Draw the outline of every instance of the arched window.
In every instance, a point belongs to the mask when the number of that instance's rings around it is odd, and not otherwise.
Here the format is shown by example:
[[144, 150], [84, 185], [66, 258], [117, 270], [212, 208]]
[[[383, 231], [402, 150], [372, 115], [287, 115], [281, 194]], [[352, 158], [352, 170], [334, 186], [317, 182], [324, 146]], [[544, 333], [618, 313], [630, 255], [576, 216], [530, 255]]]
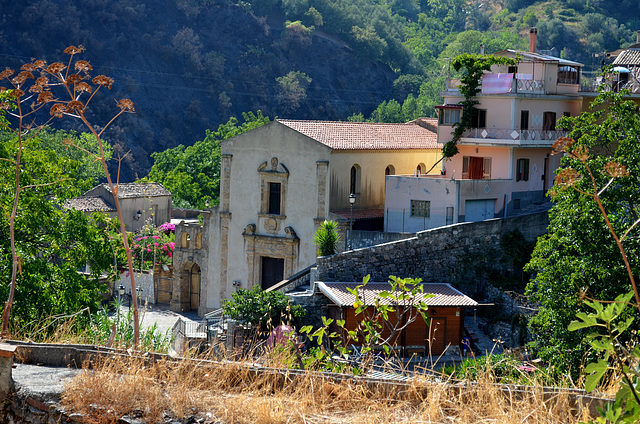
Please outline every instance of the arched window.
[[426, 165], [423, 163], [421, 163], [417, 165], [416, 169], [416, 173], [417, 175], [421, 175], [425, 173], [426, 171]]
[[359, 194], [360, 192], [361, 170], [359, 165], [356, 164], [351, 167], [350, 174], [350, 194]]
[[181, 236], [181, 247], [184, 248], [189, 248], [190, 242], [190, 236], [188, 233], [184, 232]]
[[198, 233], [196, 236], [196, 249], [202, 249], [202, 233]]
[[385, 170], [385, 176], [394, 175], [395, 175], [395, 169], [393, 165], [388, 165]]

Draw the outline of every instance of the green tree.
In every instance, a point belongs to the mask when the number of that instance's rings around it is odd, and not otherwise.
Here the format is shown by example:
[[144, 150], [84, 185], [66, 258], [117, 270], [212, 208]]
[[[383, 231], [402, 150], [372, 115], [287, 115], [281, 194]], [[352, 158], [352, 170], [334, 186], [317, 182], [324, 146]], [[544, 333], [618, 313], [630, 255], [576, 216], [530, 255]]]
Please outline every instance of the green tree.
[[265, 124], [269, 122], [269, 118], [264, 116], [260, 110], [255, 115], [253, 112], [243, 113], [244, 122], [239, 125], [238, 119], [232, 116], [226, 124], [220, 124], [216, 131], [207, 130], [205, 138], [186, 148], [182, 145], [152, 154], [154, 163], [148, 176], [141, 180], [147, 182], [157, 182], [162, 184], [172, 193], [174, 206], [179, 207], [201, 209], [205, 208], [205, 202], [209, 201], [211, 205], [217, 204], [219, 195], [220, 171], [220, 142]]
[[[564, 371], [570, 368], [575, 374], [584, 360], [591, 361], [597, 353], [590, 349], [586, 338], [587, 332], [569, 332], [567, 328], [578, 312], [591, 312], [583, 302], [585, 298], [611, 301], [630, 290], [628, 270], [620, 259], [619, 248], [607, 224], [608, 220], [614, 233], [625, 235], [623, 246], [629, 258], [629, 268], [636, 279], [640, 270], [640, 232], [637, 225], [640, 214], [640, 150], [638, 144], [640, 137], [640, 118], [637, 105], [630, 101], [624, 101], [621, 93], [601, 92], [592, 104], [590, 110], [576, 117], [562, 119], [559, 126], [570, 130], [571, 141], [559, 140], [569, 154], [562, 158], [562, 167], [551, 194], [554, 205], [550, 213], [550, 223], [547, 234], [539, 239], [526, 270], [537, 273], [527, 287], [527, 292], [540, 306], [539, 312], [530, 322], [533, 339], [531, 346], [541, 359], [547, 361], [559, 370]], [[615, 179], [615, 184], [609, 183], [611, 162], [627, 168], [628, 174]], [[600, 198], [605, 214], [593, 200], [593, 186], [601, 191]], [[571, 184], [575, 190], [559, 190], [555, 187]], [[629, 337], [628, 333], [621, 336], [621, 342]]]
[[303, 72], [299, 71], [291, 71], [286, 75], [276, 78], [278, 85], [278, 89], [277, 100], [286, 111], [293, 111], [297, 109], [302, 101], [307, 97], [306, 91], [312, 79]]
[[[81, 176], [84, 170], [82, 163], [42, 147], [37, 137], [23, 142], [21, 158], [21, 195], [18, 200], [14, 224], [15, 249], [19, 257], [11, 319], [12, 327], [23, 327], [42, 320], [52, 315], [69, 315], [85, 310], [79, 317], [80, 325], [88, 323], [90, 313], [95, 313], [100, 305], [100, 293], [107, 289], [98, 281], [102, 273], [111, 269], [114, 259], [112, 244], [106, 229], [113, 225], [100, 215], [88, 217], [79, 211], [60, 208], [65, 199], [78, 195], [87, 182]], [[18, 140], [5, 132], [0, 147], [0, 251], [0, 298], [8, 298], [12, 271], [12, 255], [9, 218], [15, 197], [15, 175], [12, 171], [18, 148]], [[88, 265], [89, 274], [77, 272], [84, 269]]]
[[255, 286], [251, 289], [239, 289], [232, 294], [232, 299], [223, 301], [222, 307], [226, 315], [241, 322], [251, 324], [258, 327], [264, 331], [268, 331], [282, 323], [296, 325], [305, 315], [305, 310], [299, 305], [291, 305], [287, 296], [280, 292], [276, 291], [263, 291], [260, 286]]
[[[47, 150], [55, 152], [58, 157], [71, 159], [73, 164], [79, 163], [79, 167], [74, 172], [77, 178], [77, 184], [82, 185], [82, 188], [88, 188], [95, 185], [105, 178], [105, 173], [101, 164], [95, 161], [95, 158], [86, 152], [97, 151], [98, 145], [96, 139], [91, 133], [80, 133], [76, 131], [54, 130], [45, 126], [34, 138], [34, 145], [41, 150]], [[103, 140], [105, 155], [107, 161], [111, 160], [113, 154], [113, 150], [110, 144]], [[0, 140], [6, 142], [15, 135], [9, 132], [0, 133]]]

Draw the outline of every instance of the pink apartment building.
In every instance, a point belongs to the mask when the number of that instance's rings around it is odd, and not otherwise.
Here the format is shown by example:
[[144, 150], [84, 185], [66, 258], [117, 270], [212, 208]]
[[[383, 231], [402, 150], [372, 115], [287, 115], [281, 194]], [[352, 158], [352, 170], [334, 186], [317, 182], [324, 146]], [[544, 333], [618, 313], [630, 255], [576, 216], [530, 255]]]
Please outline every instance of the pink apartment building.
[[[579, 91], [582, 64], [536, 52], [537, 30], [531, 29], [530, 52], [506, 50], [494, 54], [518, 59], [516, 66], [497, 65], [484, 75], [482, 82], [482, 92], [478, 95], [473, 128], [465, 133], [458, 143], [459, 153], [444, 163], [441, 175], [388, 176], [386, 180], [385, 211], [385, 230], [389, 232], [413, 232], [461, 222], [471, 222], [517, 214], [523, 208], [548, 202], [545, 193], [553, 185], [554, 171], [559, 165], [560, 157], [551, 155], [553, 142], [567, 133], [556, 129], [557, 122], [563, 116], [576, 116], [581, 110], [583, 97]], [[453, 125], [460, 121], [462, 110], [460, 103], [464, 99], [459, 90], [459, 80], [448, 79], [443, 93], [444, 103], [436, 108], [438, 112], [438, 143], [440, 147], [452, 139]]]

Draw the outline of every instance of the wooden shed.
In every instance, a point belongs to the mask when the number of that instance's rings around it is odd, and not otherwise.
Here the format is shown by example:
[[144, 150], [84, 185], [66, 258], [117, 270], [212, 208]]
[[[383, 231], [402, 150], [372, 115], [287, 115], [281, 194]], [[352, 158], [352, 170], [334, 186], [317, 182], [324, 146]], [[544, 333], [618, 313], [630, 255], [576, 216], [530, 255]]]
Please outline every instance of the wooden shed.
[[[428, 306], [429, 324], [420, 315], [403, 330], [394, 336], [393, 344], [406, 355], [414, 353], [426, 355], [439, 355], [445, 351], [448, 346], [460, 346], [464, 333], [464, 308], [478, 306], [477, 302], [448, 284], [440, 283], [424, 283], [422, 293], [417, 294], [413, 301], [408, 301], [403, 305], [411, 305], [423, 299]], [[345, 326], [348, 331], [356, 329], [358, 322], [363, 319], [363, 315], [356, 315], [354, 307], [355, 297], [347, 288], [353, 289], [362, 283], [328, 282], [317, 282], [318, 288], [331, 302], [328, 308], [328, 315], [335, 320], [345, 320]], [[378, 295], [384, 291], [393, 292], [390, 283], [369, 282], [358, 291], [365, 304], [372, 307], [376, 298], [385, 303], [394, 306], [398, 312], [407, 307], [399, 304], [394, 304], [387, 298], [382, 298]], [[395, 321], [397, 317], [391, 314], [388, 320]], [[390, 333], [386, 329], [382, 336], [386, 336]], [[425, 296], [432, 293], [433, 297]], [[362, 343], [353, 343], [358, 345]]]

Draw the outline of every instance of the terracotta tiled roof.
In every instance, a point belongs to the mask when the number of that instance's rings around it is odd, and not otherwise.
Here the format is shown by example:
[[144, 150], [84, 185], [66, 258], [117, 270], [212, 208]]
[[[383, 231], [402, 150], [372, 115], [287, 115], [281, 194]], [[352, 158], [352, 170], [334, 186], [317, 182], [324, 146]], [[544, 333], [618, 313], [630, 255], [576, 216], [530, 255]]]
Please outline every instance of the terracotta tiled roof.
[[[417, 295], [416, 301], [424, 300], [428, 306], [478, 306], [477, 302], [452, 287], [448, 284], [440, 283], [423, 284], [423, 293]], [[318, 288], [338, 306], [353, 306], [356, 297], [348, 291], [346, 287], [354, 288], [361, 283], [329, 282], [318, 282]], [[370, 282], [359, 292], [363, 295], [364, 300], [367, 305], [372, 305], [375, 298], [383, 291], [390, 291], [391, 287], [389, 283]], [[392, 304], [387, 298], [381, 298], [381, 304]], [[425, 297], [426, 294], [433, 294], [436, 296], [429, 298]]]
[[416, 123], [395, 124], [322, 121], [282, 120], [277, 121], [335, 150], [390, 150], [438, 148], [436, 133]]
[[636, 48], [630, 48], [620, 53], [616, 58], [613, 63], [615, 65], [622, 65], [620, 66], [629, 65], [633, 65], [640, 66], [640, 49]]
[[[384, 218], [384, 209], [365, 209], [359, 210], [353, 209], [353, 219], [356, 220], [379, 218]], [[332, 211], [330, 212], [341, 217], [345, 219], [350, 219], [351, 215], [351, 210], [341, 210], [339, 211]]]
[[[159, 183], [120, 183], [118, 186], [118, 197], [121, 198], [145, 197], [166, 196], [171, 196], [171, 193]], [[101, 184], [107, 191], [111, 193], [109, 185], [105, 183]]]
[[98, 212], [96, 211], [109, 212], [116, 211], [115, 207], [110, 204], [104, 199], [101, 197], [78, 197], [69, 199], [64, 202], [63, 207], [65, 209], [74, 209], [79, 210], [85, 212]]

